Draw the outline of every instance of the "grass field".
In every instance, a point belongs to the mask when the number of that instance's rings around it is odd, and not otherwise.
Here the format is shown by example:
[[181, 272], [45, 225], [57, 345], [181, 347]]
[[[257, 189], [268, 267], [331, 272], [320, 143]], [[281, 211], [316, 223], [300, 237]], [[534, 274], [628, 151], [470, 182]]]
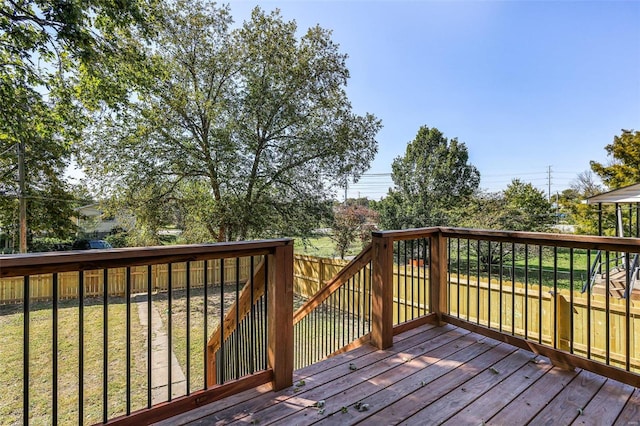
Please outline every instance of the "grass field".
[[[52, 403], [52, 367], [53, 357], [52, 334], [52, 311], [50, 302], [33, 304], [30, 313], [29, 370], [30, 424], [43, 425], [56, 424], [51, 417]], [[23, 424], [23, 320], [22, 305], [0, 306], [0, 424]], [[78, 339], [78, 312], [77, 301], [66, 301], [59, 304], [58, 323], [58, 424], [78, 424], [78, 388], [79, 384]], [[103, 370], [102, 319], [103, 307], [94, 300], [86, 299], [84, 311], [84, 424], [93, 424], [102, 421]], [[125, 326], [126, 308], [123, 299], [112, 298], [109, 305], [109, 328], [108, 411], [110, 418], [125, 413], [126, 365], [126, 330]], [[131, 373], [132, 383], [132, 410], [146, 407], [146, 382], [145, 341], [134, 305], [132, 311]]]
[[[334, 258], [339, 256], [339, 255], [335, 247], [335, 242], [328, 236], [321, 236], [319, 237], [310, 238], [306, 240], [296, 239], [295, 244], [295, 253], [304, 255], [321, 257], [326, 258]], [[361, 251], [362, 247], [361, 242], [357, 241], [351, 244], [346, 256], [355, 256]]]

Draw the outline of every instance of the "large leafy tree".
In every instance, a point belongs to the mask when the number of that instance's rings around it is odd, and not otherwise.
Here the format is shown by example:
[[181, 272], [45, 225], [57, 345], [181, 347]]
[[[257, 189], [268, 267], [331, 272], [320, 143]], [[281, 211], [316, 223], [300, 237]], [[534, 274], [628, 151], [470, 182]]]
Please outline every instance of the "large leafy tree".
[[611, 190], [630, 185], [640, 182], [640, 131], [627, 130], [623, 129], [621, 136], [614, 136], [613, 142], [605, 146], [605, 150], [610, 158], [610, 162], [606, 165], [595, 161], [591, 161], [591, 168], [602, 180], [607, 187]]
[[525, 183], [517, 179], [513, 179], [504, 192], [506, 208], [510, 215], [507, 229], [519, 231], [540, 232], [548, 230], [554, 219], [551, 203], [548, 200], [543, 192], [535, 187], [530, 183]]
[[460, 226], [474, 228], [519, 231], [538, 232], [547, 231], [553, 220], [553, 214], [552, 207], [543, 192], [536, 188], [532, 184], [523, 182], [514, 178], [504, 191], [491, 193], [478, 192], [469, 198], [467, 202], [456, 211], [455, 225]]
[[109, 191], [136, 213], [146, 210], [148, 216], [162, 217], [162, 205], [170, 201], [179, 207], [187, 236], [192, 240], [230, 240], [279, 235], [306, 235], [320, 218], [330, 213], [326, 199], [331, 195], [330, 186], [366, 171], [377, 149], [375, 137], [381, 123], [371, 114], [360, 116], [353, 113], [344, 89], [349, 75], [345, 62], [346, 57], [332, 41], [329, 32], [315, 26], [298, 38], [296, 23], [284, 21], [278, 11], [266, 13], [256, 7], [250, 19], [233, 31], [228, 9], [196, 0], [180, 0], [167, 6], [155, 37], [147, 48], [148, 66], [154, 68], [152, 82], [137, 93], [137, 102], [129, 109], [106, 113], [87, 144], [83, 166], [97, 180], [110, 182]]
[[382, 201], [375, 205], [380, 213], [380, 220], [382, 229], [395, 229], [452, 224], [455, 210], [466, 203], [467, 199], [477, 190], [481, 176], [477, 169], [469, 163], [467, 146], [455, 138], [448, 140], [438, 129], [422, 126], [413, 141], [408, 144], [404, 156], [397, 157], [392, 163], [392, 178], [395, 186]]
[[[93, 87], [91, 91], [84, 90], [83, 101], [112, 100], [116, 97], [115, 88], [120, 88], [120, 95], [124, 94], [122, 79], [113, 72], [115, 68], [105, 65], [114, 63], [110, 57], [118, 52], [116, 33], [127, 30], [133, 23], [142, 24], [146, 18], [142, 1], [116, 2], [101, 0], [76, 1], [30, 0], [7, 0], [0, 3], [0, 95], [3, 101], [0, 107], [0, 197], [0, 226], [16, 229], [18, 205], [17, 196], [21, 195], [28, 201], [27, 218], [30, 232], [45, 231], [50, 235], [64, 236], [73, 228], [70, 219], [72, 194], [62, 175], [71, 157], [73, 143], [78, 140], [84, 123], [78, 88]], [[24, 190], [20, 191], [18, 183], [18, 148], [24, 155]], [[93, 83], [80, 85], [81, 81]], [[107, 84], [113, 90], [106, 90]]]

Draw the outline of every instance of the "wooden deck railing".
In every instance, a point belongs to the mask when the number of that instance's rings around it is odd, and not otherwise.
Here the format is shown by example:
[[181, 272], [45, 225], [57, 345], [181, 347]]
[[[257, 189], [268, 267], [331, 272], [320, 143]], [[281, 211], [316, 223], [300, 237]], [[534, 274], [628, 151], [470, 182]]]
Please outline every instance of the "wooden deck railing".
[[[378, 288], [383, 287], [373, 305], [372, 341], [380, 348], [388, 347], [392, 341], [394, 322], [389, 309], [394, 304], [392, 288], [384, 283], [392, 283], [393, 258], [400, 259], [402, 264], [408, 261], [401, 256], [407, 248], [391, 247], [395, 242], [423, 238], [429, 240], [429, 311], [437, 322], [446, 322], [495, 338], [548, 357], [557, 365], [569, 368], [580, 367], [634, 386], [640, 386], [640, 305], [630, 297], [625, 299], [614, 298], [607, 290], [601, 295], [580, 292], [584, 283], [576, 277], [584, 276], [597, 252], [601, 251], [604, 259], [622, 253], [628, 260], [640, 251], [640, 239], [582, 236], [536, 233], [490, 231], [452, 228], [424, 229], [373, 233], [373, 279], [374, 296]], [[516, 265], [524, 264], [525, 273], [518, 277]], [[562, 267], [568, 278], [560, 279], [558, 272]], [[612, 272], [605, 266], [604, 275], [609, 276]], [[542, 272], [550, 267], [552, 274]]]
[[[426, 323], [450, 323], [550, 358], [557, 365], [568, 368], [580, 367], [634, 386], [640, 386], [640, 306], [633, 298], [617, 299], [607, 292], [601, 295], [580, 292], [597, 251], [606, 259], [623, 253], [628, 260], [640, 251], [640, 239], [630, 239], [446, 228], [429, 228], [373, 233], [372, 243], [293, 314], [293, 253], [291, 240], [178, 247], [0, 257], [0, 277], [22, 276], [24, 295], [29, 295], [30, 276], [50, 273], [55, 289], [59, 272], [76, 271], [80, 284], [85, 270], [101, 270], [108, 281], [108, 269], [125, 267], [125, 277], [133, 266], [146, 265], [149, 283], [154, 265], [168, 265], [170, 278], [172, 264], [186, 261], [186, 323], [178, 322], [179, 310], [173, 310], [172, 298], [177, 298], [168, 277], [165, 316], [168, 323], [167, 346], [183, 347], [170, 338], [185, 326], [187, 336], [198, 328], [198, 342], [186, 337], [187, 365], [187, 395], [175, 398], [168, 392], [168, 403], [153, 403], [150, 362], [148, 368], [146, 404], [139, 408], [132, 399], [132, 361], [136, 356], [131, 329], [135, 322], [131, 314], [134, 298], [130, 284], [126, 286], [126, 376], [125, 411], [117, 418], [105, 407], [99, 421], [136, 425], [157, 420], [270, 381], [276, 390], [292, 385], [292, 370], [367, 341], [382, 349], [392, 346], [393, 335]], [[252, 262], [248, 280], [236, 272], [227, 289], [222, 284], [214, 289], [205, 284], [200, 302], [194, 299], [189, 278], [194, 262], [204, 261], [203, 271], [209, 271], [208, 262], [264, 255], [265, 263]], [[58, 420], [59, 366], [63, 356], [58, 329], [59, 300], [54, 290], [51, 344], [48, 349], [53, 362], [49, 422]], [[23, 419], [29, 419], [32, 384], [29, 380], [34, 353], [30, 352], [30, 315], [34, 315], [27, 296], [22, 305], [24, 346], [23, 355]], [[108, 350], [112, 331], [105, 327], [104, 336], [102, 407], [114, 399], [107, 378], [113, 355]], [[190, 391], [193, 347], [199, 347], [200, 388]], [[91, 399], [79, 379], [76, 415], [83, 419], [83, 410]], [[219, 296], [216, 324], [209, 328], [206, 316], [214, 293]], [[111, 303], [107, 293], [100, 308], [104, 311], [104, 324], [109, 324]], [[149, 284], [141, 300], [147, 302], [145, 309], [156, 303]], [[83, 377], [87, 361], [79, 351], [76, 374]], [[85, 320], [79, 320], [78, 347], [84, 348]], [[85, 303], [81, 297], [74, 308], [83, 319]], [[201, 317], [191, 315], [193, 305], [204, 305]], [[243, 351], [264, 349], [247, 358], [237, 352], [241, 346]], [[217, 369], [231, 358], [235, 363], [231, 370]], [[146, 347], [150, 352], [152, 328], [146, 330]], [[604, 275], [613, 273], [605, 267]]]
[[[3, 408], [3, 423], [75, 423], [146, 424], [271, 381], [275, 390], [291, 385], [293, 366], [293, 283], [293, 240], [278, 240], [198, 245], [0, 256], [0, 279], [20, 279], [20, 304], [0, 306], [0, 352], [2, 367], [0, 404]], [[237, 368], [214, 384], [207, 380], [213, 367], [209, 345], [211, 331], [226, 318], [238, 318], [237, 306], [245, 310], [251, 290], [263, 300], [262, 321], [251, 321], [247, 324], [260, 339], [250, 348], [258, 354], [249, 368]], [[251, 346], [226, 343], [228, 325], [217, 334], [221, 348], [238, 365]], [[61, 274], [72, 275], [77, 287], [77, 296], [68, 301], [61, 295]], [[44, 300], [32, 291], [32, 282], [49, 282], [51, 292]], [[123, 282], [123, 297], [114, 297], [111, 280], [119, 276]], [[101, 284], [97, 295], [89, 291], [92, 276], [100, 276]], [[176, 360], [180, 361], [180, 377], [176, 376]], [[248, 292], [241, 291], [245, 284], [251, 288]], [[254, 258], [265, 260], [254, 266]], [[133, 277], [134, 268], [139, 276]]]

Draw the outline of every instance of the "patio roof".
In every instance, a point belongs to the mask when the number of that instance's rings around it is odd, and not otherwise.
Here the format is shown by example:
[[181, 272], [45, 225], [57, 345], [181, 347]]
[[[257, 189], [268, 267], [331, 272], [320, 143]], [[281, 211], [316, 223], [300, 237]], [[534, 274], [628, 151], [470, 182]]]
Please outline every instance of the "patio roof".
[[632, 185], [621, 188], [590, 197], [584, 201], [588, 204], [596, 204], [601, 203], [605, 204], [640, 203], [640, 182]]

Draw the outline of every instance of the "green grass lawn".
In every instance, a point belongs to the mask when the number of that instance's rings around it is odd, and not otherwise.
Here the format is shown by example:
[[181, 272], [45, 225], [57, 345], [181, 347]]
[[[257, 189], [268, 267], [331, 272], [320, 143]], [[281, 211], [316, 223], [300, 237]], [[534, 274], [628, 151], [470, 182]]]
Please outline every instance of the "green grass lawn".
[[[328, 236], [320, 236], [312, 238], [304, 240], [300, 239], [296, 239], [295, 244], [295, 253], [304, 255], [328, 258], [333, 258], [339, 256], [335, 246], [335, 242]], [[351, 244], [346, 256], [356, 256], [362, 249], [361, 242], [357, 241]]]
[[[0, 306], [0, 424], [22, 424], [23, 374], [23, 322], [22, 305]], [[30, 393], [30, 424], [54, 424], [51, 414], [52, 406], [52, 311], [50, 302], [32, 304], [30, 315], [30, 339], [29, 343]], [[61, 301], [58, 316], [58, 424], [78, 424], [78, 385], [79, 381], [78, 352], [78, 312], [77, 301]], [[103, 307], [96, 300], [86, 299], [84, 311], [84, 424], [93, 424], [102, 421], [103, 370], [102, 319]], [[126, 308], [123, 299], [112, 298], [109, 307], [109, 368], [108, 411], [111, 418], [125, 413], [126, 330], [125, 326]], [[146, 406], [146, 380], [145, 339], [138, 320], [137, 308], [132, 304], [132, 338], [131, 345], [132, 411]]]
[[[556, 275], [558, 288], [569, 288], [571, 284], [571, 271], [573, 271], [573, 288], [580, 291], [588, 275], [589, 266], [587, 262], [587, 255], [586, 250], [577, 249], [573, 250], [573, 265], [571, 261], [571, 254], [569, 248], [558, 248], [556, 256], [552, 247], [544, 247], [541, 259], [538, 246], [529, 246], [527, 256], [521, 246], [512, 262], [509, 252], [510, 244], [504, 246], [504, 260], [502, 264], [503, 279], [511, 280], [511, 270], [514, 265], [516, 281], [525, 283], [525, 265], [528, 269], [528, 283], [537, 284], [540, 279], [540, 269], [542, 269], [542, 284], [552, 287], [554, 282], [554, 262], [556, 266]], [[458, 261], [457, 247], [452, 247], [450, 254], [450, 270], [455, 271], [459, 269], [461, 274], [466, 274], [468, 262], [470, 275], [476, 276], [478, 267], [478, 257], [473, 249], [467, 259], [466, 247], [463, 242]], [[494, 251], [494, 262], [491, 269], [492, 279], [498, 279], [500, 268], [499, 255]], [[481, 265], [480, 275], [486, 279], [488, 275], [486, 265]], [[593, 252], [591, 259], [592, 263], [595, 256]]]

